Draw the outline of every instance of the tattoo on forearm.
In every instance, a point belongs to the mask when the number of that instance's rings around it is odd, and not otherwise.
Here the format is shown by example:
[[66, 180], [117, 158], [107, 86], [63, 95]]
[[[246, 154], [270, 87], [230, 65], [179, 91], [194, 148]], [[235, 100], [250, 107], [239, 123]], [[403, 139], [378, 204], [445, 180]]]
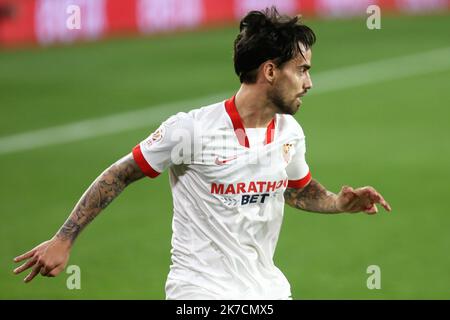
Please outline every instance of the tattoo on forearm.
[[70, 235], [70, 239], [71, 238], [75, 239], [80, 231], [80, 225], [75, 222], [70, 216], [69, 218], [61, 228], [59, 231], [58, 235]]
[[337, 210], [335, 201], [336, 195], [333, 193], [326, 190], [320, 183], [313, 179], [307, 186], [301, 189], [287, 188], [285, 191], [284, 195], [286, 203], [295, 208], [301, 209], [307, 211], [325, 213], [336, 213], [340, 212]]
[[131, 183], [145, 176], [135, 162], [131, 154], [129, 154], [103, 172], [91, 185], [86, 191], [76, 205], [71, 214], [64, 224], [57, 233], [57, 237], [64, 240], [69, 240], [73, 242], [81, 231], [129, 185]]

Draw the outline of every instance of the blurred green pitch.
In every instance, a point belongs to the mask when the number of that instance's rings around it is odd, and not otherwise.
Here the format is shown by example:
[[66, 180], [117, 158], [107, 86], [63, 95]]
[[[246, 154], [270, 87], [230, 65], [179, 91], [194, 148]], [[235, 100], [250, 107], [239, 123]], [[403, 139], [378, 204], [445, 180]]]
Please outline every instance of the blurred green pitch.
[[[286, 206], [285, 220], [275, 256], [276, 263], [289, 279], [294, 299], [450, 299], [450, 216], [448, 201], [450, 170], [450, 89], [450, 70], [447, 66], [427, 72], [305, 97], [297, 117], [307, 135], [307, 155], [313, 176], [335, 193], [343, 183], [355, 186], [374, 185], [392, 205], [394, 211], [390, 215], [381, 210], [377, 216], [355, 215], [330, 216], [300, 212]], [[25, 275], [13, 276], [13, 257], [51, 237], [63, 222], [82, 193], [99, 173], [157, 127], [150, 118], [148, 127], [65, 144], [0, 155], [1, 180], [0, 193], [0, 299], [163, 299], [165, 280], [169, 269], [172, 201], [166, 172], [155, 180], [146, 179], [131, 186], [83, 232], [74, 246], [69, 264], [81, 266], [81, 290], [67, 290], [65, 273], [54, 279], [38, 277], [27, 285], [21, 283]], [[237, 31], [237, 27], [149, 38], [125, 39], [25, 51], [0, 53], [0, 137], [8, 135], [123, 112], [174, 101], [188, 101], [198, 97], [237, 90], [239, 84], [232, 67], [232, 43]], [[364, 19], [326, 21], [312, 20], [307, 22], [317, 33], [318, 41], [313, 50], [312, 76], [329, 70], [449, 47], [449, 15], [418, 17], [382, 17], [382, 30], [367, 30]], [[366, 268], [374, 264], [381, 267], [381, 290], [368, 290]]]

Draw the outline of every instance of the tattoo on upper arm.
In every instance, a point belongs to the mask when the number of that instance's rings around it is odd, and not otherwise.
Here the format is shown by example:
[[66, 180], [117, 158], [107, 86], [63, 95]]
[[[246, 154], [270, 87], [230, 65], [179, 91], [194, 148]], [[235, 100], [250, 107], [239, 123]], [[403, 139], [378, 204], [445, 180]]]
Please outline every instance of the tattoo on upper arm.
[[125, 187], [137, 180], [141, 179], [144, 175], [134, 160], [131, 153], [114, 164], [102, 173], [91, 185], [86, 191], [76, 205], [72, 213], [57, 234], [59, 238], [73, 242], [78, 235], [83, 229], [87, 225], [122, 192]]
[[286, 203], [295, 208], [301, 209], [307, 211], [327, 213], [337, 212], [334, 200], [336, 195], [326, 190], [319, 182], [314, 179], [312, 179], [310, 183], [302, 189], [288, 188], [285, 191], [284, 195]]

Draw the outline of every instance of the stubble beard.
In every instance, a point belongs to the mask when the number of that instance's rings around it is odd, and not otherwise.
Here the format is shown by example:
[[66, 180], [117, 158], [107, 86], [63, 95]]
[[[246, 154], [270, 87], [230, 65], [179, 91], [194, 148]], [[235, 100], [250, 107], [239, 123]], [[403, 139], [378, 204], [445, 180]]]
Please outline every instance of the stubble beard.
[[300, 106], [296, 99], [294, 103], [287, 103], [283, 97], [279, 90], [274, 90], [270, 92], [269, 92], [268, 96], [269, 102], [270, 100], [273, 105], [275, 105], [278, 110], [278, 112], [276, 113], [294, 115], [298, 110]]

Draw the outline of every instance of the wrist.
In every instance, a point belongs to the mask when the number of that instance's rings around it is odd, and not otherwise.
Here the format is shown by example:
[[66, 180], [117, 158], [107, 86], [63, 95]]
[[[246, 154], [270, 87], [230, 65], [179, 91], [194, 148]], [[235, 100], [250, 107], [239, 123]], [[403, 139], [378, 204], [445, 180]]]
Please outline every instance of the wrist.
[[65, 248], [70, 250], [73, 244], [73, 240], [66, 237], [62, 236], [59, 232], [53, 236], [52, 240]]
[[333, 211], [337, 213], [345, 213], [345, 212], [341, 206], [340, 203], [339, 199], [339, 195], [333, 194], [332, 201]]

